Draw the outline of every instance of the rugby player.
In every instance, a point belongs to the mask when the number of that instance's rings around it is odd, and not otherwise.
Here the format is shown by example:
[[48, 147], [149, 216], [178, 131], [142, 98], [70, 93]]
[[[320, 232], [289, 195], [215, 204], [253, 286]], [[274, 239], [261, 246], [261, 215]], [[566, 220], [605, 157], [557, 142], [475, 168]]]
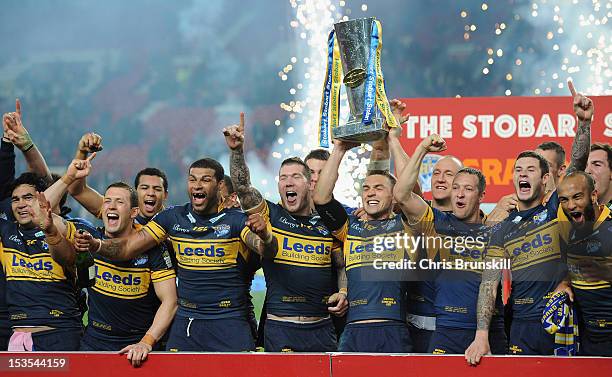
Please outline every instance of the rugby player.
[[[233, 209], [218, 210], [220, 186], [224, 176], [223, 167], [214, 159], [204, 158], [193, 162], [189, 168], [187, 185], [190, 202], [184, 205], [168, 208], [159, 213], [140, 230], [125, 237], [103, 240], [93, 237], [88, 232], [75, 234], [75, 245], [78, 250], [89, 251], [113, 260], [130, 260], [168, 239], [177, 258], [178, 297], [179, 307], [170, 331], [166, 350], [183, 351], [235, 352], [253, 350], [254, 343], [247, 317], [247, 292], [244, 270], [249, 250], [266, 255], [276, 252], [276, 240], [264, 226], [261, 230], [261, 218], [253, 217], [247, 222], [246, 215]], [[258, 233], [252, 232], [248, 226], [256, 228]]]
[[587, 165], [585, 171], [593, 177], [598, 195], [598, 202], [607, 206], [612, 209], [612, 146], [608, 143], [595, 143], [591, 145]]
[[[74, 265], [64, 265], [54, 262], [49, 251], [61, 244], [68, 244], [64, 237], [59, 236], [56, 229], [53, 234], [46, 235], [36, 221], [40, 210], [37, 193], [46, 189], [46, 181], [32, 173], [24, 173], [14, 181], [12, 193], [12, 208], [15, 222], [0, 219], [0, 258], [6, 278], [6, 297], [13, 331], [9, 344], [9, 351], [78, 351], [82, 328], [81, 318], [77, 303], [77, 292]], [[60, 220], [58, 226], [64, 233], [66, 225]]]
[[612, 216], [609, 208], [598, 204], [596, 185], [592, 176], [584, 172], [577, 171], [567, 175], [559, 185], [558, 192], [560, 207], [560, 219], [564, 217], [567, 221], [560, 221], [563, 254], [567, 261], [568, 269], [568, 277], [557, 286], [557, 291], [566, 291], [574, 302], [579, 311], [580, 356], [612, 356]]
[[[175, 273], [165, 244], [159, 244], [132, 260], [124, 261], [113, 261], [98, 255], [94, 255], [95, 284], [88, 289], [88, 324], [80, 345], [81, 351], [118, 351], [125, 353], [134, 366], [138, 366], [145, 359], [165, 333], [170, 325], [177, 308], [177, 302]], [[138, 212], [138, 198], [133, 188], [122, 182], [117, 182], [108, 186], [104, 196], [104, 201], [102, 209], [103, 232], [94, 231], [97, 238], [110, 239], [124, 237], [136, 232], [142, 226], [135, 222]], [[76, 263], [75, 249], [69, 244], [67, 248], [55, 247], [51, 255], [60, 264], [68, 265]], [[91, 228], [84, 228], [79, 225], [67, 222], [66, 238], [72, 242], [75, 232], [85, 230], [92, 232]], [[62, 179], [68, 183], [74, 178], [67, 174]], [[39, 201], [42, 210], [46, 201], [43, 196]]]
[[[520, 207], [497, 227], [491, 236], [491, 240], [487, 252], [487, 257], [494, 261], [506, 258], [511, 259], [512, 289], [510, 300], [512, 307], [512, 321], [510, 330], [509, 347], [510, 354], [539, 355], [551, 355], [554, 351], [554, 336], [546, 333], [541, 323], [542, 312], [546, 303], [563, 277], [561, 266], [560, 244], [557, 220], [559, 201], [556, 190], [544, 205], [543, 203], [548, 180], [552, 179], [549, 172], [549, 165], [545, 158], [533, 151], [526, 151], [519, 154], [514, 166], [513, 180]], [[465, 357], [469, 364], [477, 364], [483, 355], [490, 353], [489, 336], [490, 321], [494, 311], [501, 270], [487, 268], [483, 273], [478, 300], [478, 321], [475, 339], [465, 353]], [[572, 148], [570, 164], [566, 170], [566, 174], [586, 168], [590, 140], [590, 126], [594, 108], [591, 100], [581, 94], [577, 94], [570, 80], [568, 85], [573, 96], [573, 107], [578, 120], [578, 125]]]
[[[412, 192], [413, 187], [417, 182], [422, 161], [427, 153], [444, 151], [447, 143], [437, 135], [431, 135], [420, 143], [405, 169], [400, 175], [394, 190], [394, 196], [412, 228], [414, 236], [426, 239], [425, 245], [428, 261], [451, 263], [446, 267], [435, 271], [434, 291], [435, 329], [429, 343], [429, 352], [436, 354], [459, 354], [464, 352], [474, 337], [476, 329], [476, 306], [482, 269], [478, 264], [483, 262], [483, 252], [489, 236], [489, 229], [484, 225], [479, 206], [485, 194], [485, 178], [479, 170], [471, 168], [461, 168], [454, 176], [451, 186], [451, 213], [447, 213], [431, 207], [419, 196]], [[491, 333], [490, 338], [494, 354], [504, 354], [506, 350], [502, 303], [499, 299], [496, 306], [498, 311], [494, 321], [495, 329]], [[435, 269], [431, 263], [426, 263], [423, 268]]]
[[566, 154], [564, 149], [558, 142], [550, 141], [539, 144], [535, 150], [535, 152], [543, 156], [548, 161], [551, 179], [548, 180], [547, 191], [553, 191], [558, 185], [566, 170], [565, 159]]
[[[281, 205], [264, 200], [260, 192], [251, 185], [249, 171], [244, 158], [244, 113], [240, 113], [240, 123], [224, 129], [225, 140], [230, 150], [230, 172], [243, 209], [250, 214], [261, 214], [265, 219], [279, 245], [272, 258], [261, 259], [267, 286], [266, 299], [266, 318], [264, 332], [264, 349], [268, 352], [332, 352], [337, 350], [336, 334], [329, 313], [342, 316], [346, 311], [346, 277], [338, 246], [320, 218], [313, 210], [310, 187], [311, 179], [309, 167], [300, 159], [296, 157], [284, 160], [280, 166], [278, 188], [281, 199]], [[338, 270], [338, 293], [333, 278], [332, 265]]]
[[[403, 278], [375, 269], [376, 261], [400, 262], [405, 259], [405, 252], [403, 248], [392, 247], [375, 253], [373, 241], [377, 237], [394, 237], [405, 229], [401, 215], [393, 213], [393, 187], [396, 179], [386, 171], [369, 171], [363, 184], [361, 197], [368, 220], [362, 220], [352, 215], [348, 215], [340, 203], [334, 199], [332, 193], [338, 177], [338, 169], [342, 159], [346, 152], [359, 144], [335, 140], [333, 150], [319, 177], [315, 190], [313, 199], [317, 210], [327, 227], [337, 239], [343, 242], [343, 255], [346, 266], [349, 308], [347, 316], [347, 324], [340, 340], [338, 350], [342, 352], [379, 352], [402, 353], [411, 351], [412, 347], [405, 319], [406, 315], [406, 285]], [[396, 137], [394, 133], [389, 133], [389, 138]]]

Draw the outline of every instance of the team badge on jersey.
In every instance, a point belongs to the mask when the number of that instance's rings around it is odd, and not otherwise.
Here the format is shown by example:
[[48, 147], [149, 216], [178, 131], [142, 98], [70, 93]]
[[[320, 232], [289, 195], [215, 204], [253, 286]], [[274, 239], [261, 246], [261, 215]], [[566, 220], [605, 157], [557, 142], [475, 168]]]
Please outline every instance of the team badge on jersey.
[[148, 261], [148, 256], [146, 255], [141, 255], [134, 260], [133, 264], [134, 266], [138, 266], [145, 265]]
[[548, 213], [547, 209], [546, 209], [541, 212], [535, 215], [534, 215], [533, 219], [534, 223], [539, 225], [540, 224], [544, 222], [547, 218]]
[[230, 225], [228, 224], [221, 224], [217, 226], [213, 226], [215, 236], [218, 237], [223, 237], [229, 234], [231, 229]]

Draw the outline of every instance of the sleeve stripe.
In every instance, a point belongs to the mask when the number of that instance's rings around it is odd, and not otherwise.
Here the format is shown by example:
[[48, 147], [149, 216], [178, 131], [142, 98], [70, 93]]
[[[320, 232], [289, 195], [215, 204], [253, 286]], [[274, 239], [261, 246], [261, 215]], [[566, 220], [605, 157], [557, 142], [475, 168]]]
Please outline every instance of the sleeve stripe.
[[173, 269], [163, 269], [165, 270], [153, 271], [151, 274], [151, 280], [154, 282], [158, 282], [177, 277]]
[[343, 225], [342, 227], [332, 232], [333, 235], [339, 240], [343, 242], [347, 239], [348, 229], [348, 219]]
[[66, 229], [66, 239], [71, 242], [73, 243], [76, 230], [76, 228], [74, 224], [72, 222], [68, 221], [66, 224], [67, 228]]
[[158, 243], [162, 242], [166, 238], [167, 234], [165, 230], [159, 225], [153, 221], [150, 221], [144, 228], [144, 230], [152, 236], [157, 242]]

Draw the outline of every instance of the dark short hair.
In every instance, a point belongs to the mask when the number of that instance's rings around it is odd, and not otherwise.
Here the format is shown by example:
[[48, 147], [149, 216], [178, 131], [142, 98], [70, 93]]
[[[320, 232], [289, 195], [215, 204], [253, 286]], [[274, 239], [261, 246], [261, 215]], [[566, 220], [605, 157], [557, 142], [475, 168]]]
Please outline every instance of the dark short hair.
[[121, 181], [119, 181], [111, 184], [106, 188], [105, 192], [109, 190], [111, 188], [119, 188], [127, 190], [129, 194], [130, 204], [131, 208], [135, 208], [138, 207], [138, 197], [136, 192], [133, 187], [126, 183]]
[[486, 179], [482, 172], [478, 169], [477, 169], [470, 167], [463, 167], [465, 168], [461, 168], [456, 174], [455, 177], [462, 173], [470, 175], [476, 176], [478, 180], [478, 189], [481, 194], [485, 191], [486, 185]]
[[309, 182], [311, 178], [311, 174], [310, 169], [302, 159], [298, 157], [291, 157], [282, 161], [280, 168], [281, 168], [286, 165], [295, 164], [302, 166], [304, 174], [304, 175]]
[[203, 158], [198, 160], [197, 160], [190, 165], [189, 170], [196, 168], [201, 168], [212, 169], [214, 172], [214, 176], [218, 183], [223, 180], [225, 174], [222, 165], [217, 161], [211, 158]]
[[230, 176], [226, 175], [225, 174], [223, 180], [228, 192], [228, 194], [231, 194], [235, 192], [234, 188], [233, 183]]
[[565, 163], [565, 159], [566, 155], [564, 148], [558, 143], [554, 141], [547, 141], [549, 142], [544, 142], [537, 146], [537, 149], [540, 149], [544, 151], [548, 151], [551, 150], [556, 152], [557, 156], [556, 162], [558, 167], [560, 167]]
[[11, 194], [18, 186], [23, 185], [29, 185], [34, 187], [37, 192], [44, 192], [49, 186], [49, 181], [44, 177], [43, 177], [31, 172], [27, 172], [22, 174], [13, 181], [10, 187]]
[[310, 151], [306, 156], [303, 161], [306, 162], [311, 159], [326, 161], [328, 160], [330, 156], [330, 152], [329, 151], [325, 149], [319, 148], [320, 149], [315, 149]]
[[134, 188], [138, 188], [140, 182], [140, 177], [144, 175], [149, 176], [156, 176], [161, 178], [162, 180], [163, 187], [165, 192], [168, 192], [168, 182], [166, 174], [162, 171], [156, 168], [150, 167], [146, 167], [148, 168], [143, 169], [137, 173], [137, 174], [134, 181]]
[[397, 180], [395, 176], [388, 171], [386, 170], [369, 170], [366, 175], [366, 177], [372, 176], [375, 175], [381, 175], [386, 177], [390, 182], [392, 187], [396, 184]]
[[593, 143], [590, 147], [590, 152], [592, 152], [598, 150], [602, 150], [606, 152], [607, 154], [608, 168], [612, 169], [612, 146], [608, 143]]
[[[522, 158], [528, 158], [528, 157], [537, 159], [542, 173], [541, 174], [542, 178], [545, 174], [549, 173], [549, 165], [547, 161], [543, 156], [538, 153], [534, 151], [522, 151], [515, 160], [517, 161]], [[516, 163], [515, 161], [515, 165], [516, 167]]]
[[585, 178], [585, 179], [587, 183], [588, 195], [591, 195], [595, 189], [595, 181], [591, 175], [583, 171], [573, 171], [565, 176], [561, 182], [560, 185], [568, 179], [571, 178], [580, 176]]

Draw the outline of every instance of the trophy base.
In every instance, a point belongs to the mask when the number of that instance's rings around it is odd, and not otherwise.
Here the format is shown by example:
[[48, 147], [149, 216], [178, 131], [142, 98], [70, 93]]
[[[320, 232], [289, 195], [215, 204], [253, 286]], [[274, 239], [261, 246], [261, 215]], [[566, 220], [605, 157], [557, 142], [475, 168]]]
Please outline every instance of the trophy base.
[[364, 143], [371, 142], [383, 139], [387, 134], [387, 130], [383, 129], [384, 119], [376, 117], [370, 125], [366, 125], [361, 122], [361, 120], [349, 121], [347, 124], [332, 128], [332, 138], [344, 141], [348, 141]]

